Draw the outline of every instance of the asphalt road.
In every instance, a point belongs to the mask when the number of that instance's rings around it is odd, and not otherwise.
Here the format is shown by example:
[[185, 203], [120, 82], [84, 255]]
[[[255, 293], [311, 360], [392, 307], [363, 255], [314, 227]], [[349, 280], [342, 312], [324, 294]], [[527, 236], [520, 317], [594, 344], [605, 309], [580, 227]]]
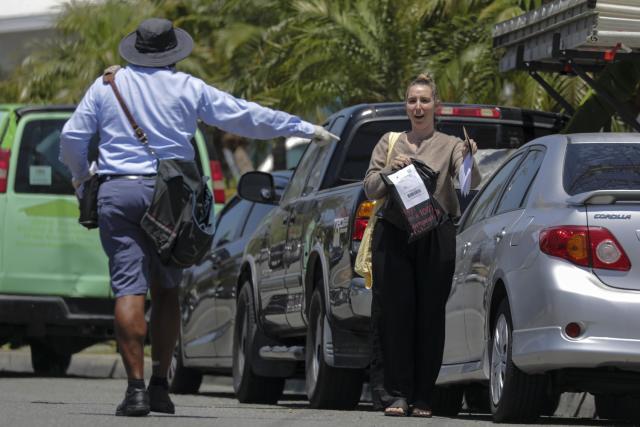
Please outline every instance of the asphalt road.
[[[114, 375], [119, 369], [111, 369], [111, 377], [96, 378], [94, 374], [107, 356], [101, 355], [89, 355], [75, 356], [72, 363], [71, 376], [63, 378], [40, 378], [31, 373], [27, 363], [28, 353], [2, 351], [0, 355], [0, 427], [28, 427], [49, 426], [72, 427], [96, 427], [120, 425], [133, 426], [216, 426], [252, 427], [267, 426], [359, 426], [422, 426], [426, 425], [449, 426], [492, 426], [490, 416], [467, 414], [454, 418], [443, 418], [435, 417], [429, 420], [413, 418], [390, 418], [372, 410], [370, 404], [364, 402], [354, 411], [310, 410], [304, 396], [300, 393], [301, 383], [290, 383], [284, 398], [278, 405], [261, 405], [239, 404], [234, 397], [228, 378], [206, 377], [198, 395], [176, 395], [172, 397], [176, 405], [176, 415], [152, 414], [143, 418], [116, 418], [113, 414], [124, 393], [125, 380]], [[555, 417], [540, 419], [539, 425], [599, 426], [612, 425], [607, 422], [585, 418]]]

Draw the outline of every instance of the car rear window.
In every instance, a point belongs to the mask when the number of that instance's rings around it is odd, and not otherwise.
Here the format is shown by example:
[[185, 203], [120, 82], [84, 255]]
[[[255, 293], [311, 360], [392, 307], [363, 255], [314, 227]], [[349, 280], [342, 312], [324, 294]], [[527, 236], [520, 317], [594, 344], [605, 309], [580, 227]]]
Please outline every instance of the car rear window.
[[[65, 165], [58, 160], [59, 153], [60, 133], [67, 119], [44, 119], [40, 120], [32, 120], [25, 124], [20, 143], [14, 190], [19, 193], [62, 194], [73, 194], [73, 188], [71, 184], [71, 174]], [[97, 136], [90, 141], [89, 152], [89, 161], [97, 160], [97, 149], [98, 141]]]
[[[480, 151], [477, 159], [484, 182], [516, 149], [535, 137], [548, 134], [551, 130], [531, 126], [536, 132], [525, 132], [525, 126], [500, 123], [491, 123], [468, 120], [463, 122], [457, 119], [453, 122], [439, 116], [436, 127], [438, 131], [464, 139], [463, 125], [465, 127], [470, 137], [475, 140]], [[349, 151], [341, 172], [340, 177], [343, 181], [352, 182], [363, 179], [367, 169], [374, 146], [383, 135], [390, 130], [400, 131], [409, 129], [410, 125], [408, 120], [401, 121], [380, 121], [363, 124], [358, 130], [349, 147]]]
[[628, 143], [577, 143], [579, 144], [568, 144], [564, 164], [563, 185], [566, 192], [571, 195], [595, 190], [640, 189], [640, 144]]

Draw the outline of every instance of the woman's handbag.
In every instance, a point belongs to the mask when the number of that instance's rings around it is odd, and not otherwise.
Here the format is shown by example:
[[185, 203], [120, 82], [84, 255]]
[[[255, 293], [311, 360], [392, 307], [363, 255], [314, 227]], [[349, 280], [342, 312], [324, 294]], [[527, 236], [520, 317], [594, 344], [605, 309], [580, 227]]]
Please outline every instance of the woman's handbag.
[[383, 210], [385, 217], [397, 218], [404, 230], [408, 232], [408, 242], [410, 243], [424, 236], [432, 230], [448, 220], [448, 216], [433, 195], [435, 191], [439, 172], [435, 171], [418, 159], [412, 159], [412, 164], [400, 170], [382, 177], [389, 190], [389, 196]]
[[100, 183], [98, 174], [94, 174], [82, 184], [82, 196], [78, 198], [79, 200], [79, 208], [80, 212], [78, 222], [87, 229], [93, 229], [98, 227], [98, 217], [97, 202]]
[[[377, 219], [377, 213], [384, 201], [384, 197], [375, 201], [375, 206], [363, 233], [363, 235], [356, 258], [354, 268], [355, 272], [365, 279], [365, 287], [369, 290], [372, 286], [372, 235]], [[394, 146], [401, 134], [402, 133], [391, 132], [389, 138], [389, 142], [386, 163], [388, 165], [390, 160], [391, 154]]]

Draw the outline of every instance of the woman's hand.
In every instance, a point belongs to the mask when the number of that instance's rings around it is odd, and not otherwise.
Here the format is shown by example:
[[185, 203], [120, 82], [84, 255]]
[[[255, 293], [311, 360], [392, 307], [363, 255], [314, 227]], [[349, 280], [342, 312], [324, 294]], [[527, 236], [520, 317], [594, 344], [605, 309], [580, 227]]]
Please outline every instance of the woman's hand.
[[469, 150], [469, 145], [470, 145], [472, 153], [472, 156], [476, 154], [478, 149], [476, 143], [474, 139], [469, 139], [469, 143], [468, 146], [465, 142], [463, 145], [463, 149], [462, 154], [463, 158], [466, 156]]
[[411, 158], [403, 155], [398, 155], [391, 161], [391, 165], [393, 170], [397, 170], [401, 169], [406, 166], [410, 165], [412, 162]]

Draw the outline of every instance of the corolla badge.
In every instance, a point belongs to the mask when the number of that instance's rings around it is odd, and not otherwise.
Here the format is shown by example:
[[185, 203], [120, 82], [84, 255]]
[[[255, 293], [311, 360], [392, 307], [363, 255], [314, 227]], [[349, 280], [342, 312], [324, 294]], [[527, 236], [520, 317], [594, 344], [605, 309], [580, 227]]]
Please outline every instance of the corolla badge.
[[595, 214], [593, 219], [612, 219], [627, 220], [631, 219], [631, 215], [629, 214]]

